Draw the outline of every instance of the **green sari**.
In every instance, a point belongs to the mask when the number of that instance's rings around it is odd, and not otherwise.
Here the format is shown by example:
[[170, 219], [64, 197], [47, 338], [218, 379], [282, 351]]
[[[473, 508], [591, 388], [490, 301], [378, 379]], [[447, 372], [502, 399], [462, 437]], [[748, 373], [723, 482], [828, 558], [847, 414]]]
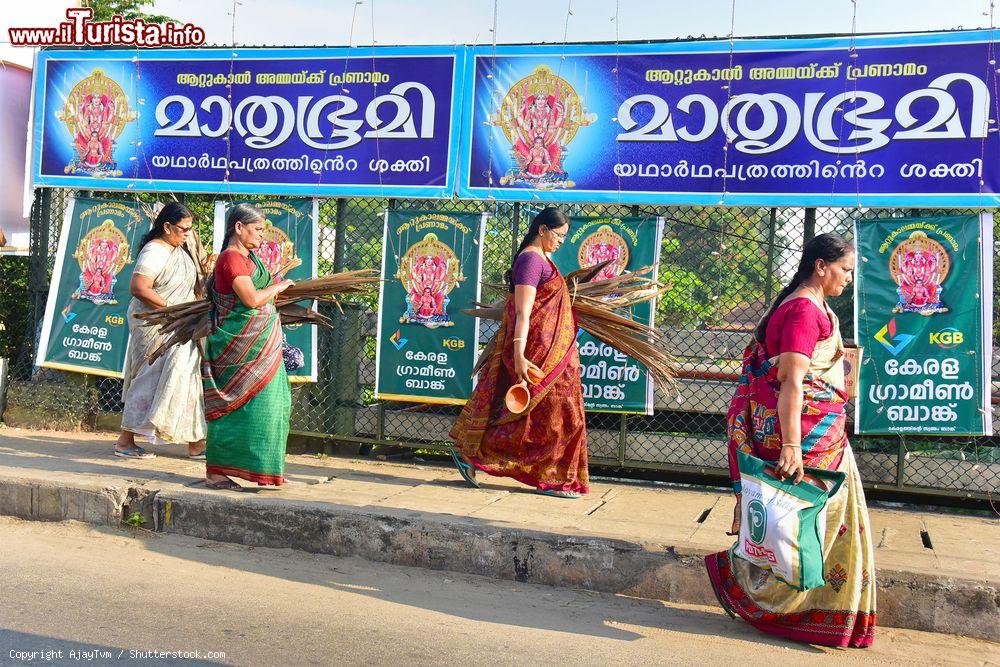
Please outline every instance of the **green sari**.
[[[264, 485], [280, 485], [284, 483], [283, 473], [291, 407], [290, 389], [281, 354], [282, 334], [280, 320], [273, 300], [259, 309], [247, 308], [236, 294], [221, 294], [212, 287], [209, 296], [212, 302], [213, 328], [206, 340], [202, 373], [207, 424], [206, 473], [238, 477]], [[255, 268], [252, 278], [255, 289], [263, 290], [272, 284], [272, 277], [259, 259], [251, 253]]]

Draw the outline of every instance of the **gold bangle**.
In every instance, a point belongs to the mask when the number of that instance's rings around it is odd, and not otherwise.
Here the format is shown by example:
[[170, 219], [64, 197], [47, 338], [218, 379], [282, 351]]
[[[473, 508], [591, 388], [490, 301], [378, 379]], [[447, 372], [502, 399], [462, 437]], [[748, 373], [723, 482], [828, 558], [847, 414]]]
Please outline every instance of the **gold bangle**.
[[791, 443], [782, 443], [782, 447], [791, 447], [797, 449], [801, 449], [801, 444]]
[[514, 343], [515, 342], [521, 340], [521, 341], [525, 341], [527, 339], [524, 337], [516, 337], [512, 339]]

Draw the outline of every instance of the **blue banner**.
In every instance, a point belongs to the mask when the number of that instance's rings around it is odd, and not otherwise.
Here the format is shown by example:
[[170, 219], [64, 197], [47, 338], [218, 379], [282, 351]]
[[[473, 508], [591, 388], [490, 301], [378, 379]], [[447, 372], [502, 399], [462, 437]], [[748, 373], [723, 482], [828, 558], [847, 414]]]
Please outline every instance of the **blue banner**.
[[83, 189], [408, 197], [449, 197], [453, 195], [465, 46], [369, 49], [261, 49], [42, 51], [38, 57], [34, 95], [34, 185]]
[[480, 47], [472, 50], [466, 75], [467, 105], [459, 171], [459, 197], [549, 201], [711, 205], [914, 206], [997, 206], [1000, 202], [996, 92], [998, 73], [990, 31], [843, 38], [622, 44]]

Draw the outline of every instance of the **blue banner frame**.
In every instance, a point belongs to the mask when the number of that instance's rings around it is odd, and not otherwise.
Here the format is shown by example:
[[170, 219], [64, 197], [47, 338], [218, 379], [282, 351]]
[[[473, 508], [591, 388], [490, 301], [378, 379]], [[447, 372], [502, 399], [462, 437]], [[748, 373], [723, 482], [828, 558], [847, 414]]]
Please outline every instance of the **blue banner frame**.
[[[781, 40], [773, 39], [666, 43], [473, 47], [466, 69], [467, 97], [459, 165], [459, 197], [522, 201], [643, 203], [663, 205], [862, 206], [984, 207], [1000, 205], [1000, 171], [989, 168], [1000, 161], [995, 65], [988, 65], [994, 38], [989, 30], [938, 33]], [[760, 131], [771, 112], [778, 126], [761, 138], [737, 133], [727, 147], [721, 116], [733, 99], [746, 94], [785, 97], [748, 100], [730, 109], [727, 119]], [[753, 142], [775, 144], [790, 124], [788, 113], [797, 114], [800, 123], [776, 161], [763, 154], [741, 154], [736, 145], [754, 150]], [[884, 147], [858, 149], [870, 140], [843, 130], [839, 139], [816, 129], [821, 112], [832, 114], [826, 124], [835, 134], [843, 128], [887, 135]], [[711, 132], [694, 142], [676, 136], [682, 129], [691, 138], [708, 128], [709, 111], [698, 97], [676, 104], [692, 94], [708, 100], [719, 115]], [[639, 95], [662, 98], [660, 104], [641, 98], [628, 109], [629, 132], [622, 125], [620, 103]], [[546, 127], [561, 112], [565, 121], [555, 134], [573, 124], [552, 142], [545, 138]], [[877, 127], [861, 128], [843, 121], [854, 113]], [[517, 118], [539, 131], [516, 133]], [[545, 112], [557, 98], [563, 106], [547, 119]], [[833, 153], [812, 147], [810, 132]], [[946, 116], [952, 102], [959, 126]], [[858, 104], [844, 104], [856, 93], [862, 94]], [[803, 113], [812, 92], [812, 116]], [[965, 139], [948, 139], [943, 133], [962, 133]], [[615, 138], [622, 133], [637, 135], [626, 141]], [[831, 93], [846, 96], [831, 105]], [[954, 72], [959, 80], [943, 79]]]
[[[358, 48], [41, 51], [35, 66], [32, 172], [35, 186], [69, 187], [82, 189], [325, 196], [450, 197], [454, 194], [466, 51], [464, 46]], [[434, 114], [424, 117], [428, 96], [409, 81], [424, 85], [434, 103]], [[266, 146], [290, 127], [281, 143]], [[335, 114], [342, 124], [332, 126], [330, 116]], [[176, 177], [184, 169], [197, 177]], [[420, 133], [408, 140], [399, 134]], [[181, 63], [191, 67], [178, 73]]]

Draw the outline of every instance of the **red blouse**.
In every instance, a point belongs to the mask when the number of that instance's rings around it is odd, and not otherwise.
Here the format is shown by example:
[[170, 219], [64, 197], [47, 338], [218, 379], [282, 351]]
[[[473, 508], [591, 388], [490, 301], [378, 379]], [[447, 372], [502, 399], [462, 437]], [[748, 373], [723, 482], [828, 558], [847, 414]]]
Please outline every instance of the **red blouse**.
[[776, 356], [786, 352], [796, 352], [811, 358], [817, 343], [833, 335], [833, 325], [827, 313], [807, 297], [799, 297], [786, 302], [775, 310], [768, 323], [765, 335], [765, 349], [769, 356]]
[[252, 259], [232, 249], [227, 249], [220, 254], [215, 265], [214, 275], [215, 279], [215, 288], [220, 294], [233, 294], [233, 280], [239, 276], [252, 276], [255, 270], [255, 265]]

